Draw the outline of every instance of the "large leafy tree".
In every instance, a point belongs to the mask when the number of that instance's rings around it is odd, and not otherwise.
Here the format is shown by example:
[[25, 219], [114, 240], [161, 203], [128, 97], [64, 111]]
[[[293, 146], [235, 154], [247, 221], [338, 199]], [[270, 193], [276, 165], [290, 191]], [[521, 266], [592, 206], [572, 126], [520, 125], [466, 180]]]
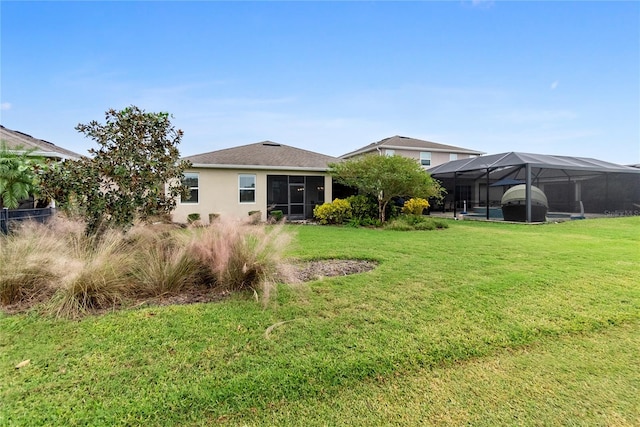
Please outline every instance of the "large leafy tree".
[[329, 165], [329, 172], [337, 182], [357, 189], [360, 194], [372, 196], [377, 199], [380, 222], [385, 222], [385, 210], [390, 201], [396, 197], [420, 197], [426, 199], [433, 197], [438, 198], [442, 197], [443, 189], [415, 160], [400, 156], [385, 156], [370, 154], [346, 161]]
[[153, 217], [170, 213], [175, 206], [176, 197], [185, 192], [180, 180], [189, 163], [181, 160], [178, 147], [184, 132], [172, 126], [168, 112], [148, 113], [134, 105], [119, 111], [111, 109], [105, 113], [106, 123], [92, 122], [75, 126], [77, 130], [96, 142], [100, 148], [88, 150], [92, 157], [83, 157], [78, 160], [67, 160], [50, 170], [46, 177], [45, 184], [50, 194], [63, 208], [76, 210], [86, 218], [88, 234], [97, 233], [108, 225], [126, 228], [137, 219], [143, 220]]
[[5, 143], [0, 143], [0, 208], [5, 207], [12, 209], [19, 207], [20, 201], [28, 198], [36, 192], [38, 188], [38, 171], [42, 164], [42, 160], [37, 157], [31, 157], [32, 151], [24, 150], [20, 147], [9, 149]]

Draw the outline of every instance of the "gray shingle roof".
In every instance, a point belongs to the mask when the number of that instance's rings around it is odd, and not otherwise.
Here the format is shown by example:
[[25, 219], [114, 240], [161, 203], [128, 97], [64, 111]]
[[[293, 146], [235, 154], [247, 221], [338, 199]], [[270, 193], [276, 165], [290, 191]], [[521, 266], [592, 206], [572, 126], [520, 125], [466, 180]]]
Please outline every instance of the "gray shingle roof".
[[50, 142], [40, 139], [35, 138], [30, 135], [21, 132], [8, 129], [1, 125], [0, 126], [0, 140], [10, 149], [34, 150], [34, 155], [46, 157], [65, 159], [69, 158], [76, 159], [82, 157], [76, 153], [58, 146]]
[[434, 151], [455, 153], [479, 155], [486, 154], [483, 152], [477, 151], [455, 146], [448, 145], [407, 137], [396, 135], [368, 145], [352, 152], [339, 156], [342, 158], [347, 158], [366, 153], [371, 152], [379, 148], [398, 149], [403, 149], [421, 151]]
[[295, 169], [326, 170], [329, 163], [340, 162], [338, 158], [269, 141], [261, 142], [184, 157], [185, 160], [191, 161], [195, 167], [220, 167], [224, 168], [241, 167], [264, 169]]

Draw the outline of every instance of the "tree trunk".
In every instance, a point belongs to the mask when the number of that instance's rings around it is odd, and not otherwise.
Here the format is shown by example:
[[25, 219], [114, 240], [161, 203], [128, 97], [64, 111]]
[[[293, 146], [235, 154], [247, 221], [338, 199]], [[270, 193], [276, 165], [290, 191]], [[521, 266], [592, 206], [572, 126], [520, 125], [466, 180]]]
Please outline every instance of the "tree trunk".
[[387, 204], [388, 206], [388, 201], [384, 202], [381, 200], [379, 200], [379, 217], [382, 224], [386, 221], [386, 216], [385, 214]]

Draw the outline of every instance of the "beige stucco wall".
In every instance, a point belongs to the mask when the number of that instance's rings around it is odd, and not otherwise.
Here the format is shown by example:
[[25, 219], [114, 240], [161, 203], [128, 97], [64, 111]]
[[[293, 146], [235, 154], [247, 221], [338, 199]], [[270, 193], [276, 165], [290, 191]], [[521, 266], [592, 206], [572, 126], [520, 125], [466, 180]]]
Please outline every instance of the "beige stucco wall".
[[[450, 152], [429, 151], [431, 152], [431, 164], [427, 167], [432, 167], [440, 165], [446, 163], [450, 161]], [[420, 152], [430, 152], [427, 150], [420, 150], [402, 149], [396, 148], [393, 149], [394, 155], [397, 155], [414, 159], [418, 162], [420, 159]], [[458, 153], [458, 160], [462, 159], [466, 159], [472, 156], [468, 154]], [[387, 150], [386, 148], [380, 149], [384, 155]], [[369, 153], [376, 153], [373, 151]]]
[[[332, 200], [332, 184], [331, 177], [321, 172], [290, 171], [284, 170], [271, 171], [251, 169], [228, 169], [195, 168], [184, 171], [188, 173], [197, 173], [199, 177], [199, 203], [183, 203], [179, 200], [171, 217], [174, 222], [186, 223], [188, 214], [199, 213], [203, 223], [209, 223], [209, 213], [216, 213], [225, 216], [240, 218], [246, 218], [250, 211], [261, 211], [262, 220], [267, 220], [267, 175], [325, 176], [325, 200]], [[255, 203], [239, 203], [239, 178], [240, 174], [251, 174], [256, 175], [256, 198]]]

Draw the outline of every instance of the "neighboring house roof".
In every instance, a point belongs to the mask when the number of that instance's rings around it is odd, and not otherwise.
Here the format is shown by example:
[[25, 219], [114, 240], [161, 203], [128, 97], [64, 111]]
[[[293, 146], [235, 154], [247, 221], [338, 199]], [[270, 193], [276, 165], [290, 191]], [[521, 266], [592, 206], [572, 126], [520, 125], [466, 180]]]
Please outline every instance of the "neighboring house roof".
[[269, 141], [261, 142], [184, 157], [184, 160], [190, 161], [194, 167], [211, 168], [244, 168], [278, 170], [303, 170], [326, 171], [329, 163], [337, 163], [340, 159], [330, 156]]
[[[551, 175], [568, 176], [563, 171], [572, 171], [572, 176], [579, 175], [588, 175], [594, 173], [633, 173], [640, 174], [640, 169], [616, 164], [591, 158], [548, 155], [514, 152], [489, 155], [474, 158], [451, 161], [427, 170], [432, 176], [441, 178], [459, 176], [472, 177], [476, 178], [485, 175], [487, 170], [499, 172], [503, 176], [510, 176], [515, 169], [519, 169], [518, 176], [522, 175], [522, 167], [528, 165], [534, 168], [547, 170], [543, 176], [547, 177]], [[558, 171], [557, 173], [550, 171]]]
[[33, 155], [61, 159], [77, 159], [82, 156], [76, 153], [58, 146], [50, 142], [40, 139], [35, 138], [30, 135], [17, 131], [8, 129], [0, 124], [0, 141], [6, 144], [7, 148], [11, 150], [19, 149], [28, 151], [33, 150]]
[[461, 154], [480, 155], [485, 154], [484, 152], [448, 145], [413, 138], [396, 135], [368, 145], [359, 149], [343, 155], [339, 158], [347, 158], [366, 153], [376, 151], [381, 148], [390, 149], [437, 152], [459, 153]]

